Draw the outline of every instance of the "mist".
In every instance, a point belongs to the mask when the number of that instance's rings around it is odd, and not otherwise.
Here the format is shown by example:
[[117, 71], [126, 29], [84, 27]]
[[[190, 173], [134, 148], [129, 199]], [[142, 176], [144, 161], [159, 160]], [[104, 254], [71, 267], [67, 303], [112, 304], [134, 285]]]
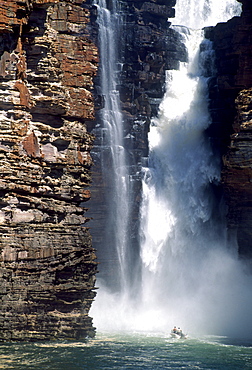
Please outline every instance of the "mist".
[[[181, 63], [178, 71], [166, 71], [166, 92], [160, 105], [158, 115], [152, 119], [149, 135], [149, 151], [148, 166], [142, 168], [142, 195], [140, 229], [140, 250], [138, 275], [132, 279], [130, 266], [124, 270], [124, 280], [137, 281], [137, 289], [129, 284], [124, 284], [125, 289], [114, 292], [105, 282], [98, 278], [99, 292], [91, 310], [96, 328], [101, 331], [131, 331], [157, 332], [168, 335], [173, 326], [181, 327], [191, 337], [200, 337], [206, 335], [221, 335], [239, 338], [250, 337], [252, 320], [250, 313], [252, 302], [251, 288], [252, 278], [243, 261], [239, 259], [235, 237], [230, 241], [227, 235], [226, 212], [225, 203], [219, 194], [221, 171], [221, 160], [212, 146], [210, 138], [206, 134], [206, 130], [211, 124], [211, 119], [208, 109], [208, 80], [214, 72], [214, 55], [210, 41], [204, 39], [204, 32], [199, 28], [221, 21], [225, 21], [234, 15], [239, 15], [241, 7], [235, 0], [227, 0], [222, 2], [210, 1], [189, 1], [177, 0], [176, 17], [173, 24], [180, 24], [184, 26], [172, 26], [181, 36], [188, 50], [188, 63]], [[123, 240], [124, 252], [127, 254], [127, 241]], [[194, 14], [193, 23], [186, 15]], [[190, 24], [182, 24], [187, 17]], [[131, 291], [137, 292], [132, 297]], [[209, 67], [209, 60], [213, 65]]]

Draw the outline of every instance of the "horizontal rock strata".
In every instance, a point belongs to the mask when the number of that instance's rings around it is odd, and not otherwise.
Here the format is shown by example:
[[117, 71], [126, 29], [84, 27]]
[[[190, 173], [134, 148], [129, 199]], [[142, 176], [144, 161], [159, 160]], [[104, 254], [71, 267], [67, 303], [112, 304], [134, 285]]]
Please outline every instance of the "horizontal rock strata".
[[226, 23], [219, 24], [212, 30], [208, 36], [212, 39], [216, 55], [217, 78], [216, 83], [212, 83], [210, 91], [212, 114], [213, 112], [214, 125], [217, 132], [217, 136], [221, 138], [221, 142], [223, 158], [223, 163], [222, 180], [225, 198], [228, 206], [228, 223], [229, 229], [237, 234], [238, 247], [240, 255], [246, 258], [252, 258], [252, 141], [252, 120], [251, 116], [252, 108], [252, 41], [251, 37], [252, 27], [252, 4], [250, 0], [240, 0], [243, 5], [243, 11], [241, 17], [236, 17]]
[[0, 340], [35, 340], [55, 338], [77, 338], [95, 335], [91, 319], [88, 314], [93, 299], [96, 268], [95, 256], [86, 222], [86, 202], [91, 197], [89, 192], [91, 159], [90, 152], [94, 138], [87, 132], [86, 123], [94, 119], [93, 82], [97, 67], [97, 50], [90, 37], [88, 29], [89, 11], [84, 2], [79, 0], [29, 0], [23, 1], [9, 0], [0, 2], [0, 159], [0, 282], [0, 321], [1, 325]]

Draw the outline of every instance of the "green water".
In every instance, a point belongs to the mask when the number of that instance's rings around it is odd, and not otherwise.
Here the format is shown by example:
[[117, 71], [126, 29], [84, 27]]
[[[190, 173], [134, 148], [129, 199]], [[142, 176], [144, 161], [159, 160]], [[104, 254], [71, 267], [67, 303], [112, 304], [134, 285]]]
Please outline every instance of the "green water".
[[0, 344], [0, 369], [78, 370], [85, 369], [91, 370], [110, 369], [151, 369], [155, 370], [168, 369], [178, 369], [239, 370], [252, 369], [252, 340], [237, 340], [224, 337], [207, 337], [199, 339], [175, 340], [160, 334], [134, 334], [98, 334], [96, 338], [86, 343], [82, 342], [58, 342], [11, 344]]

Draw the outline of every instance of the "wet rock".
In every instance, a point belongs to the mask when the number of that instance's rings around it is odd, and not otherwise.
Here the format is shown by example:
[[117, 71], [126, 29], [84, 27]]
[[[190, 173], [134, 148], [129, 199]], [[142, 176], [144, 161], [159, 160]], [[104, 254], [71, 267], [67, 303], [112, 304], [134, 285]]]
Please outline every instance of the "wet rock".
[[248, 0], [239, 0], [243, 5], [243, 11], [241, 17], [236, 17], [226, 23], [222, 23], [213, 28], [206, 31], [208, 37], [212, 40], [216, 55], [217, 77], [210, 83], [210, 104], [213, 120], [213, 134], [221, 140], [221, 150], [223, 157], [222, 179], [224, 194], [228, 208], [228, 225], [230, 232], [236, 234], [240, 256], [247, 258], [252, 258], [252, 205], [251, 201], [252, 189], [252, 184], [251, 180], [252, 174], [251, 111], [252, 91], [252, 41], [251, 37], [252, 25], [252, 3]]
[[[174, 10], [175, 0], [137, 1], [132, 0], [126, 1], [121, 0], [119, 8], [125, 21], [121, 30], [118, 30], [118, 68], [116, 72], [118, 76], [118, 85], [123, 121], [124, 145], [126, 149], [126, 154], [132, 198], [129, 202], [130, 214], [129, 236], [127, 240], [129, 249], [135, 252], [134, 261], [131, 261], [131, 269], [137, 266], [137, 257], [139, 253], [139, 210], [141, 199], [141, 172], [143, 157], [148, 157], [148, 133], [151, 119], [158, 114], [158, 108], [165, 91], [165, 85], [166, 69], [179, 69], [179, 62], [187, 59], [186, 51], [178, 33], [170, 27], [169, 17], [174, 17]], [[97, 121], [99, 125], [93, 131], [96, 137], [95, 146], [92, 153], [94, 161], [91, 206], [88, 214], [94, 219], [90, 222], [92, 229], [92, 233], [94, 244], [100, 253], [103, 266], [100, 276], [104, 273], [105, 279], [111, 280], [113, 284], [117, 280], [117, 255], [112, 238], [108, 236], [109, 242], [105, 242], [106, 238], [106, 224], [108, 217], [108, 209], [109, 199], [114, 197], [111, 190], [110, 180], [102, 176], [102, 169], [107, 168], [106, 173], [111, 169], [111, 159], [104, 140], [105, 135], [102, 124], [99, 120], [99, 109], [103, 107], [103, 98], [100, 93], [99, 76], [96, 80], [97, 102]], [[110, 254], [115, 256], [110, 266], [104, 266]], [[101, 149], [103, 153], [103, 161], [101, 164]]]

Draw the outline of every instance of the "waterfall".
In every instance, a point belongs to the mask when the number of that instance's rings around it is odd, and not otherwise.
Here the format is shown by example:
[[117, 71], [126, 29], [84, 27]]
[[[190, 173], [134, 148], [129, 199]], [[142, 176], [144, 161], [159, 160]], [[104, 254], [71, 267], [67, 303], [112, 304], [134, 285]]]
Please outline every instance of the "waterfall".
[[189, 0], [176, 0], [176, 16], [172, 23], [174, 24], [186, 26], [195, 29], [201, 29], [207, 26], [213, 26], [220, 22], [225, 22], [229, 19], [236, 15], [239, 15], [241, 11], [241, 5], [235, 0], [225, 0], [221, 1], [213, 0], [201, 0], [195, 1]]
[[[149, 165], [143, 169], [141, 220], [141, 236], [140, 265], [138, 279], [142, 285], [136, 300], [129, 300], [124, 289], [113, 294], [102, 287], [92, 310], [92, 314], [98, 330], [143, 330], [168, 331], [173, 325], [177, 325], [195, 335], [201, 333], [228, 333], [232, 324], [232, 335], [238, 328], [238, 318], [244, 324], [249, 320], [251, 300], [247, 294], [250, 281], [243, 273], [243, 266], [237, 261], [236, 250], [230, 248], [226, 240], [225, 216], [220, 201], [215, 195], [220, 178], [220, 161], [213, 151], [210, 141], [205, 132], [211, 123], [208, 107], [208, 80], [214, 71], [214, 57], [210, 41], [204, 40], [204, 33], [201, 28], [226, 20], [240, 12], [240, 5], [234, 0], [177, 0], [176, 15], [172, 27], [181, 34], [188, 51], [188, 63], [180, 63], [180, 70], [166, 71], [166, 92], [159, 109], [159, 115], [152, 120], [149, 136]], [[127, 223], [127, 212], [119, 198], [129, 199], [128, 189], [124, 190], [127, 176], [123, 171], [116, 178], [116, 170], [111, 170], [122, 191], [121, 196], [115, 195], [117, 217], [122, 217], [123, 223]], [[116, 226], [117, 242], [121, 245], [119, 254], [129, 253], [127, 242], [120, 230]], [[123, 157], [122, 141], [115, 145], [112, 139], [109, 144], [113, 150], [120, 148]], [[114, 168], [126, 168], [119, 161]], [[105, 107], [103, 119], [109, 121], [107, 115]], [[126, 282], [129, 277], [127, 272], [123, 276]], [[125, 260], [121, 257], [123, 272]], [[132, 287], [125, 283], [128, 290]]]
[[[220, 179], [220, 163], [214, 155], [209, 140], [204, 133], [211, 121], [208, 110], [207, 72], [204, 68], [206, 60], [209, 71], [209, 61], [214, 60], [210, 42], [204, 39], [204, 31], [175, 26], [176, 30], [181, 33], [188, 51], [188, 63], [181, 63], [179, 71], [167, 71], [166, 93], [160, 107], [159, 115], [152, 123], [149, 136], [150, 153], [149, 158], [149, 168], [144, 169], [142, 215], [142, 231], [143, 239], [141, 249], [143, 265], [143, 302], [150, 308], [149, 296], [152, 296], [153, 301], [161, 303], [160, 317], [167, 317], [192, 332], [194, 325], [203, 329], [207, 310], [211, 302], [210, 294], [214, 294], [214, 299], [218, 299], [219, 292], [204, 292], [210, 284], [215, 284], [215, 268], [211, 268], [215, 258], [222, 258], [221, 252], [225, 246], [225, 225], [213, 195], [213, 189]], [[210, 318], [210, 311], [206, 317]], [[198, 49], [201, 44], [201, 53]]]
[[129, 211], [129, 176], [127, 164], [127, 154], [124, 145], [124, 135], [123, 120], [120, 105], [119, 93], [117, 89], [120, 67], [118, 51], [119, 50], [120, 34], [122, 27], [122, 18], [118, 6], [117, 1], [113, 0], [109, 3], [110, 9], [108, 9], [106, 0], [97, 0], [96, 4], [98, 15], [97, 21], [99, 26], [100, 82], [101, 94], [103, 98], [104, 105], [100, 112], [100, 125], [95, 132], [100, 138], [100, 156], [102, 176], [107, 192], [105, 196], [107, 209], [106, 215], [105, 236], [103, 243], [111, 248], [110, 254], [111, 258], [108, 262], [107, 268], [112, 271], [109, 285], [116, 289], [124, 292], [127, 288], [127, 271], [128, 267], [127, 252], [127, 242]]

